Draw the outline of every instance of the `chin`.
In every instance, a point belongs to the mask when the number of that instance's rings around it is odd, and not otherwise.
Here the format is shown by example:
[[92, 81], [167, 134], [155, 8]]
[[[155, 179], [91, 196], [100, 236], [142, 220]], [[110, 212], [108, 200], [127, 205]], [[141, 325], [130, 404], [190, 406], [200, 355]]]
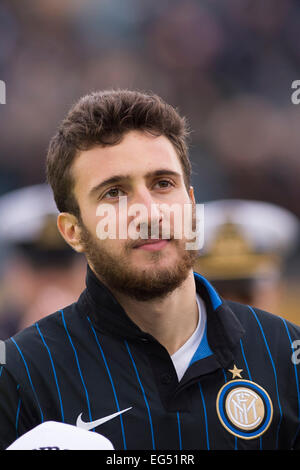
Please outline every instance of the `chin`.
[[144, 262], [137, 264], [132, 265], [132, 268], [137, 272], [144, 273], [148, 273], [152, 275], [156, 273], [163, 272], [169, 272], [175, 270], [178, 265], [180, 261], [177, 257], [173, 256], [170, 260], [170, 255], [169, 257], [165, 257], [160, 259], [161, 260], [145, 260]]

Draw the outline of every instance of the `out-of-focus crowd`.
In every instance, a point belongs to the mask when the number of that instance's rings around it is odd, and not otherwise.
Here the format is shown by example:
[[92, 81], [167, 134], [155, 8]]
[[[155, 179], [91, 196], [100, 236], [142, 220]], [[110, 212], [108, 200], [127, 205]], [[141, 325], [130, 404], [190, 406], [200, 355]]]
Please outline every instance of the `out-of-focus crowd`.
[[[193, 181], [197, 202], [228, 198], [259, 200], [277, 204], [300, 218], [300, 157], [300, 107], [291, 102], [292, 82], [300, 78], [300, 44], [298, 38], [300, 26], [300, 3], [296, 0], [190, 0], [162, 0], [158, 2], [145, 0], [27, 0], [25, 4], [17, 0], [2, 0], [0, 6], [0, 79], [5, 81], [7, 93], [6, 104], [0, 106], [0, 196], [20, 187], [44, 182], [45, 152], [50, 138], [70, 105], [82, 95], [97, 89], [125, 87], [155, 92], [179, 109], [180, 113], [187, 117], [191, 129], [190, 154], [194, 168]], [[300, 323], [298, 284], [300, 275], [299, 254], [297, 250], [288, 264], [287, 276], [288, 282], [284, 304], [293, 321]]]

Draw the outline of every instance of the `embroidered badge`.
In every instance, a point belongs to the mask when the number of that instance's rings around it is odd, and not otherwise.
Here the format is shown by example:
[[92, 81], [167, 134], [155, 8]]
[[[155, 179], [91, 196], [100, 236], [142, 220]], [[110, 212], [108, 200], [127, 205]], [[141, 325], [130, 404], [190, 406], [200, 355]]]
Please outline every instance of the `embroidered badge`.
[[217, 397], [216, 404], [218, 416], [222, 424], [228, 432], [242, 439], [253, 439], [262, 435], [269, 428], [273, 415], [273, 407], [272, 402], [267, 392], [259, 385], [251, 381], [242, 379], [238, 379], [227, 382], [220, 390]]

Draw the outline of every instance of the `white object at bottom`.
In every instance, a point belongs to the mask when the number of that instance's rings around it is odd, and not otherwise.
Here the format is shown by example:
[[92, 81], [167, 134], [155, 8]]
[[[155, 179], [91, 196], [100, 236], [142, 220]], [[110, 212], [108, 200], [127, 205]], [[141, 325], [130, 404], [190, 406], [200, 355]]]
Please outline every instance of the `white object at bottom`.
[[69, 424], [51, 421], [47, 421], [37, 426], [20, 437], [9, 446], [6, 450], [114, 450], [112, 443], [105, 437], [95, 432], [85, 430]]

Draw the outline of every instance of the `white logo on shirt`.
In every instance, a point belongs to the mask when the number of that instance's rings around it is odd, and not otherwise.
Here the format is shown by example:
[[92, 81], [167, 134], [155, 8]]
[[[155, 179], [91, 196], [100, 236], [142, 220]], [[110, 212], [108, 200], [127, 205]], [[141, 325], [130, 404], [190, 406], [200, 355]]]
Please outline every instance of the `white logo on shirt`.
[[82, 413], [80, 413], [78, 417], [76, 422], [76, 426], [83, 429], [90, 430], [124, 413], [132, 408], [133, 407], [129, 407], [129, 408], [123, 410], [99, 419], [95, 420], [96, 421], [86, 422], [82, 421]]

